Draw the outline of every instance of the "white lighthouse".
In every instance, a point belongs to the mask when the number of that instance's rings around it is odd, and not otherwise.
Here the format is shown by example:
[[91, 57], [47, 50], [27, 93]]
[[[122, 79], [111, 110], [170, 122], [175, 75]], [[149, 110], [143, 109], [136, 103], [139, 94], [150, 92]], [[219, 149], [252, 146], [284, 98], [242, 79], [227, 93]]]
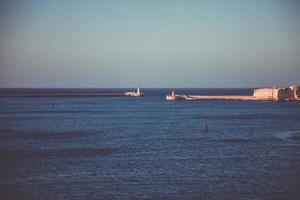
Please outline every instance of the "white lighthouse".
[[139, 97], [144, 95], [141, 91], [140, 93], [140, 88], [138, 85], [136, 92], [125, 92], [124, 95], [126, 96]]
[[176, 96], [174, 90], [172, 90], [171, 95], [167, 95], [166, 98], [166, 100], [176, 100]]

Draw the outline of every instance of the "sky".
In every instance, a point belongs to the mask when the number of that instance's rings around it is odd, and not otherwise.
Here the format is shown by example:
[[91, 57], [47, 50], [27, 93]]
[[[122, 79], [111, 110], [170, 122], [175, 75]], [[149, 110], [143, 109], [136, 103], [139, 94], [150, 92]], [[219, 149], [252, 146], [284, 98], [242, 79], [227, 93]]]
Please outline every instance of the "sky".
[[126, 87], [134, 87], [139, 84], [143, 87], [157, 87], [161, 88], [190, 87], [203, 88], [280, 86], [284, 87], [294, 84], [300, 84], [300, 3], [296, 0], [194, 0], [118, 0], [96, 1], [73, 0], [69, 1], [51, 0], [47, 1], [39, 0], [0, 0], [0, 87], [37, 87], [64, 88], [73, 87], [78, 88], [91, 86], [103, 88]]

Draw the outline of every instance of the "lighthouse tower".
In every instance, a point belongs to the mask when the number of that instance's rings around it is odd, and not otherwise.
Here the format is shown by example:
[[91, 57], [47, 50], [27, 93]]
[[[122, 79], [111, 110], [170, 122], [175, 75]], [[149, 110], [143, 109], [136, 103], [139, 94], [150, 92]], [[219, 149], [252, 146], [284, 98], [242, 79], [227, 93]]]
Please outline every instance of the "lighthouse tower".
[[144, 93], [140, 92], [140, 86], [138, 86], [136, 90], [136, 91], [129, 92], [125, 92], [124, 94], [125, 96], [138, 97], [143, 96], [143, 94]]
[[174, 97], [175, 95], [175, 93], [173, 89], [171, 95], [172, 96]]

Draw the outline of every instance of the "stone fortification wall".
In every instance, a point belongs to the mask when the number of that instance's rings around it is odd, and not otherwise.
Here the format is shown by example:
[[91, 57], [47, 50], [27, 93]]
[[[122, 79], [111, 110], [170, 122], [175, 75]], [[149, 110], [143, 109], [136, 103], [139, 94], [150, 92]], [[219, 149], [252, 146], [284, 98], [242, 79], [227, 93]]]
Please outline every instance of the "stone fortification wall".
[[279, 89], [278, 90], [277, 99], [280, 100], [293, 100], [295, 99], [294, 95], [294, 91], [289, 88], [281, 88]]
[[291, 86], [287, 88], [274, 88], [276, 87], [270, 88], [265, 88], [255, 89], [253, 94], [253, 98], [259, 100], [300, 100], [300, 88], [297, 86]]
[[300, 87], [295, 85], [289, 87], [292, 91], [293, 89], [293, 93], [295, 100], [300, 100]]
[[300, 100], [300, 89], [299, 89], [295, 92], [295, 96], [297, 100]]
[[260, 89], [255, 89], [253, 95], [254, 98], [260, 100], [277, 100], [277, 88], [262, 88]]

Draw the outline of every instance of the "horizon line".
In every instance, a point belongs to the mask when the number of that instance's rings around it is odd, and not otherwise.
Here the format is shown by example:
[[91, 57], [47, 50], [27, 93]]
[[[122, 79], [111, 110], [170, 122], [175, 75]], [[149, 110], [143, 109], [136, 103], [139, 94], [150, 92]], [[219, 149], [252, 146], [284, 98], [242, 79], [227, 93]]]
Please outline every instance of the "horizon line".
[[[0, 87], [0, 89], [133, 89], [138, 87]], [[257, 86], [255, 87], [139, 87], [142, 89], [247, 89], [260, 88], [279, 87], [281, 86]], [[291, 84], [290, 86], [292, 86]]]

